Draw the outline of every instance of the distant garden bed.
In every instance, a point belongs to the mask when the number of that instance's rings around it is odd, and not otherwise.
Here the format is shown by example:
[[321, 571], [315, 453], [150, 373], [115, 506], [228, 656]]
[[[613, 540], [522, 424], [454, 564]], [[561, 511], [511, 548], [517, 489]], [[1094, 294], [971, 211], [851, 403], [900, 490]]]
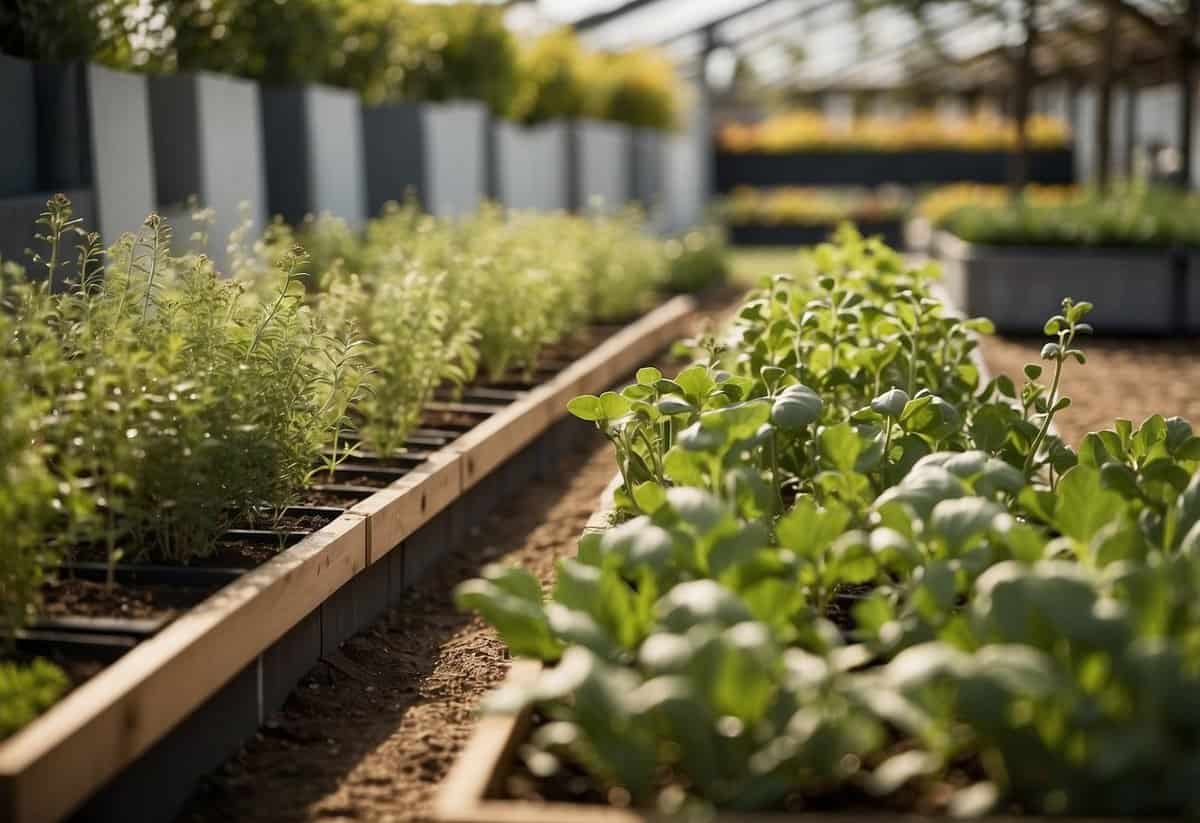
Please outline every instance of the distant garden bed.
[[1042, 327], [1039, 319], [1061, 294], [1086, 290], [1097, 297], [1096, 325], [1109, 333], [1150, 334], [1196, 333], [1200, 328], [1200, 199], [1192, 194], [1141, 186], [1121, 186], [1107, 193], [1069, 187], [1029, 188], [1015, 204], [1004, 187], [956, 186], [929, 193], [918, 206], [916, 214], [933, 228], [930, 250], [944, 264], [948, 291], [964, 311], [991, 316], [1000, 330], [1035, 333]]

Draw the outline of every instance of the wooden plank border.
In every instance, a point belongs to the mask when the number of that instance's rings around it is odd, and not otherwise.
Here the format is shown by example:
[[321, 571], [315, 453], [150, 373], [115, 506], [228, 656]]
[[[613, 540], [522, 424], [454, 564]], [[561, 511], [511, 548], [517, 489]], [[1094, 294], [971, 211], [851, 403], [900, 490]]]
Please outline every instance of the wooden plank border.
[[565, 416], [565, 402], [577, 393], [601, 391], [676, 339], [698, 304], [691, 298], [677, 296], [619, 332], [558, 375], [436, 453], [413, 472], [354, 506], [337, 520], [217, 592], [75, 690], [45, 714], [0, 745], [0, 818], [9, 823], [39, 823], [65, 818], [175, 728], [242, 671], [347, 584], [390, 553], [492, 472]]

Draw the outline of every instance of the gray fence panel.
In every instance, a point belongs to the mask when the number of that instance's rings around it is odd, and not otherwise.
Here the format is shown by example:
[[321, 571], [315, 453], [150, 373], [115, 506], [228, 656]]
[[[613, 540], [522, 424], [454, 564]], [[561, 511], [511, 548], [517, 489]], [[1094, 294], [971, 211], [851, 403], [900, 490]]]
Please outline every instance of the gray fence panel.
[[313, 180], [313, 212], [329, 212], [348, 221], [353, 227], [365, 223], [365, 195], [361, 109], [358, 95], [351, 91], [320, 86], [312, 86], [307, 89], [306, 125], [309, 130], [311, 154], [309, 158]]

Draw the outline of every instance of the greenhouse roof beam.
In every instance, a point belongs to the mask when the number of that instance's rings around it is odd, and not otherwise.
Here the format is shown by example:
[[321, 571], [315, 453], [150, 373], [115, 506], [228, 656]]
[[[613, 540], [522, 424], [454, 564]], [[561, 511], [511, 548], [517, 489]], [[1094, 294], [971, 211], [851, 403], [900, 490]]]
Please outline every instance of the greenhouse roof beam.
[[630, 13], [652, 5], [661, 0], [625, 0], [627, 1], [613, 8], [591, 14], [572, 23], [572, 27], [579, 32], [594, 29], [614, 21]]

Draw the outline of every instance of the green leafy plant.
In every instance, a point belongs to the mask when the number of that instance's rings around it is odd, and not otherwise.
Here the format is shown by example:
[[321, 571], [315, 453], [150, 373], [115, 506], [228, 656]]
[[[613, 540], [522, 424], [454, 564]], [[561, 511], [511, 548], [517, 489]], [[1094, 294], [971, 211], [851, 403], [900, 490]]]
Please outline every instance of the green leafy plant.
[[[36, 396], [49, 399], [50, 407], [38, 434], [60, 479], [80, 478], [94, 505], [71, 508], [59, 539], [64, 549], [98, 544], [110, 562], [145, 555], [181, 562], [213, 551], [218, 536], [237, 518], [253, 517], [286, 505], [305, 481], [320, 451], [344, 423], [362, 367], [353, 341], [326, 336], [303, 301], [303, 253], [290, 251], [276, 260], [273, 283], [260, 300], [249, 297], [239, 281], [222, 278], [205, 257], [171, 256], [171, 227], [153, 215], [136, 235], [126, 235], [109, 251], [103, 279], [99, 279], [100, 261], [86, 236], [68, 290], [60, 294], [25, 287], [17, 303], [15, 341], [8, 355]], [[55, 280], [70, 236], [80, 231], [64, 198], [51, 201], [45, 219], [49, 256], [41, 261]]]
[[913, 269], [880, 244], [843, 230], [838, 242], [807, 253], [795, 277], [775, 276], [747, 299], [722, 342], [706, 341], [698, 361], [671, 379], [648, 367], [622, 391], [574, 399], [568, 409], [596, 425], [614, 444], [622, 477], [610, 528], [583, 536], [576, 559], [563, 561], [548, 600], [529, 573], [494, 566], [456, 592], [460, 606], [481, 611], [515, 652], [555, 664], [531, 685], [506, 688], [492, 697], [492, 710], [513, 711], [534, 704], [543, 720], [520, 753], [533, 778], [560, 779], [563, 768], [584, 769], [599, 790], [621, 789], [636, 803], [671, 811], [710, 807], [777, 810], [839, 804], [973, 816], [1001, 808], [1041, 814], [1189, 815], [1200, 809], [1191, 767], [1198, 753], [1189, 692], [1197, 687], [1196, 590], [1200, 576], [1200, 440], [1186, 421], [1156, 417], [1087, 436], [1077, 453], [1053, 434], [1053, 418], [1067, 409], [1059, 378], [1068, 360], [1085, 361], [1076, 344], [1090, 304], [1068, 300], [1046, 326], [1052, 375], [1030, 364], [1020, 391], [1006, 376], [983, 382], [971, 354], [990, 323], [950, 315], [930, 292], [933, 269]]
[[7, 738], [27, 725], [56, 702], [67, 689], [68, 683], [65, 674], [56, 666], [42, 659], [36, 659], [31, 664], [25, 665], [9, 662], [0, 662], [0, 740]]

